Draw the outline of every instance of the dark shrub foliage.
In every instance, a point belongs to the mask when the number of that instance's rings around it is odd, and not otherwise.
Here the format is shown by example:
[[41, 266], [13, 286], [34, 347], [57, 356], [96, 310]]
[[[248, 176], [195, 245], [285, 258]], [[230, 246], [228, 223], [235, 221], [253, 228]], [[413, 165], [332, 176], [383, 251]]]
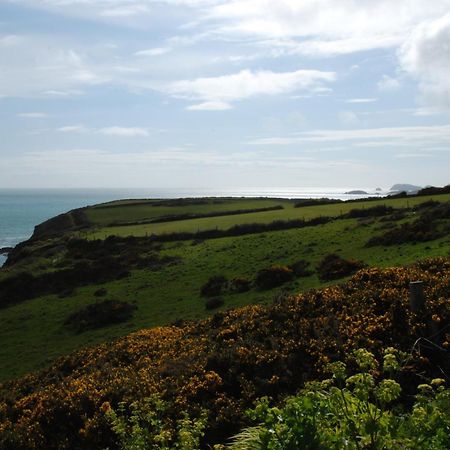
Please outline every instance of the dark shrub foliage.
[[270, 289], [281, 285], [291, 280], [292, 280], [294, 273], [292, 269], [286, 266], [278, 265], [274, 265], [267, 268], [260, 270], [258, 273], [255, 281], [257, 286], [261, 289]]
[[310, 264], [308, 261], [304, 260], [299, 260], [289, 266], [289, 267], [293, 272], [295, 276], [300, 277], [305, 277], [309, 276], [313, 274], [313, 271], [309, 270], [308, 268]]
[[324, 205], [341, 203], [344, 201], [337, 199], [319, 198], [321, 199], [303, 199], [295, 202], [294, 207], [297, 208], [305, 207], [309, 206]]
[[247, 292], [251, 287], [251, 281], [248, 279], [244, 277], [236, 277], [230, 281], [230, 288], [234, 291], [241, 293], [243, 292]]
[[214, 297], [206, 300], [205, 304], [205, 308], [206, 310], [210, 310], [218, 308], [223, 305], [224, 305], [224, 301], [222, 298], [218, 297]]
[[369, 208], [363, 209], [354, 209], [350, 210], [346, 217], [353, 218], [375, 217], [384, 216], [390, 214], [394, 212], [394, 208], [388, 206], [382, 205], [378, 205]]
[[361, 261], [351, 260], [346, 260], [336, 254], [329, 254], [323, 258], [317, 267], [317, 271], [320, 279], [324, 281], [332, 280], [341, 278], [352, 274], [363, 267], [365, 266]]
[[427, 187], [420, 190], [417, 195], [419, 196], [432, 195], [450, 193], [450, 185], [446, 185], [445, 187]]
[[98, 289], [94, 292], [94, 296], [98, 297], [102, 297], [106, 295], [107, 293], [107, 289], [105, 288], [100, 288]]
[[213, 276], [202, 286], [201, 291], [201, 295], [205, 297], [212, 297], [220, 295], [228, 280], [223, 276], [219, 275], [217, 276]]
[[412, 209], [414, 211], [421, 211], [428, 208], [435, 207], [440, 205], [440, 202], [432, 200], [430, 200], [425, 202], [424, 202], [414, 206]]
[[424, 210], [418, 219], [411, 223], [402, 224], [401, 226], [388, 231], [383, 234], [371, 238], [366, 244], [367, 247], [381, 245], [391, 246], [392, 245], [398, 245], [409, 242], [424, 242], [440, 238], [450, 232], [450, 225], [444, 221], [450, 218], [450, 203], [437, 204], [439, 205], [432, 206]]
[[98, 303], [92, 304], [70, 315], [63, 324], [79, 333], [92, 329], [96, 329], [113, 324], [124, 322], [131, 318], [136, 306], [123, 301], [111, 300], [107, 300]]

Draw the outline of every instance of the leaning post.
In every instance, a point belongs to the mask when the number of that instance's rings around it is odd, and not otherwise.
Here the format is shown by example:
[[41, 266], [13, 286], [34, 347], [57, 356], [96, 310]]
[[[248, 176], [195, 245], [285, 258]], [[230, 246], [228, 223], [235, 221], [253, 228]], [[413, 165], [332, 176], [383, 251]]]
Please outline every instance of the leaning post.
[[423, 281], [413, 281], [409, 283], [409, 295], [410, 307], [413, 313], [417, 313], [424, 309], [425, 305], [425, 299], [423, 287]]

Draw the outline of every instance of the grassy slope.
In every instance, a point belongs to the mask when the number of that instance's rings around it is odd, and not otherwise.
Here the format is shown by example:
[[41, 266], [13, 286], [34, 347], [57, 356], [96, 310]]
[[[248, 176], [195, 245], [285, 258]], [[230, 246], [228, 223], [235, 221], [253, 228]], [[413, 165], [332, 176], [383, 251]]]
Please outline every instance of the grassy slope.
[[111, 223], [115, 223], [146, 220], [164, 216], [168, 216], [176, 214], [205, 214], [213, 212], [225, 212], [235, 210], [262, 208], [276, 206], [282, 204], [287, 206], [291, 202], [274, 199], [230, 199], [223, 203], [214, 202], [212, 198], [209, 204], [197, 204], [182, 206], [154, 206], [155, 201], [150, 201], [145, 204], [141, 201], [134, 203], [127, 203], [126, 206], [119, 202], [112, 203], [86, 209], [88, 219], [93, 223], [100, 225], [107, 225]]
[[[0, 311], [0, 341], [3, 345], [0, 350], [0, 379], [7, 379], [47, 365], [56, 357], [83, 346], [95, 344], [146, 327], [171, 323], [178, 318], [193, 319], [205, 317], [204, 301], [199, 294], [200, 288], [211, 275], [223, 274], [229, 278], [243, 276], [253, 279], [258, 270], [275, 263], [289, 264], [301, 259], [309, 260], [313, 267], [326, 253], [337, 252], [345, 257], [360, 259], [369, 265], [383, 267], [411, 263], [420, 258], [431, 256], [448, 255], [450, 248], [450, 236], [429, 243], [411, 244], [394, 247], [364, 247], [365, 242], [376, 233], [380, 223], [376, 222], [369, 225], [361, 225], [355, 220], [347, 219], [309, 228], [210, 240], [194, 246], [190, 241], [165, 244], [162, 253], [181, 256], [182, 260], [178, 265], [165, 267], [158, 271], [134, 270], [129, 278], [104, 284], [109, 293], [106, 298], [136, 302], [138, 311], [130, 322], [80, 334], [74, 334], [63, 327], [63, 322], [70, 313], [97, 300], [93, 293], [99, 286], [78, 288], [76, 294], [66, 298], [48, 296], [34, 299]], [[266, 303], [283, 290], [298, 292], [323, 285], [314, 274], [307, 278], [300, 278], [288, 285], [268, 291], [258, 291], [254, 289], [244, 294], [228, 294], [224, 296], [225, 304], [224, 309], [252, 303]], [[317, 208], [315, 215], [330, 215], [335, 208], [361, 208], [361, 204], [354, 203], [349, 205], [329, 205]], [[423, 203], [427, 198], [409, 199], [410, 203]], [[390, 200], [397, 205], [405, 204], [406, 200]], [[312, 214], [313, 208], [301, 208], [295, 211], [307, 211]]]
[[[115, 215], [119, 216], [125, 221], [140, 220], [151, 215], [153, 207], [142, 207], [143, 209], [147, 208], [148, 212], [144, 212], [140, 209], [135, 209], [128, 206], [123, 208], [118, 207], [98, 210], [94, 209], [86, 210], [87, 216], [97, 227], [81, 236], [96, 239], [103, 239], [110, 235], [127, 236], [143, 236], [153, 234], [169, 233], [177, 231], [184, 231], [193, 232], [212, 229], [227, 229], [237, 224], [258, 223], [268, 223], [275, 220], [306, 219], [322, 216], [338, 216], [356, 208], [366, 208], [384, 204], [398, 208], [411, 207], [431, 199], [437, 199], [442, 202], [450, 200], [450, 194], [434, 196], [415, 197], [402, 199], [382, 199], [368, 202], [366, 201], [294, 208], [294, 204], [288, 201], [282, 202], [278, 200], [271, 204], [267, 204], [267, 200], [257, 199], [253, 200], [249, 203], [239, 201], [228, 209], [255, 208], [283, 204], [284, 209], [280, 210], [246, 214], [244, 215], [202, 218], [163, 223], [135, 225], [114, 227], [104, 227], [105, 223], [110, 223]], [[167, 212], [168, 207], [161, 209], [161, 215], [195, 212], [191, 206], [172, 208]], [[205, 212], [211, 212], [217, 206], [224, 207], [224, 205], [206, 205]]]
[[[401, 376], [394, 376], [404, 389], [400, 402], [395, 402], [395, 409], [409, 403], [417, 385], [426, 379], [450, 373], [450, 361], [444, 352], [427, 351], [427, 344], [417, 346], [417, 336], [429, 336], [436, 325], [443, 330], [442, 348], [450, 348], [450, 334], [446, 329], [450, 321], [450, 303], [446, 300], [450, 278], [450, 258], [443, 258], [409, 268], [374, 269], [362, 270], [347, 283], [309, 294], [291, 296], [265, 308], [254, 305], [217, 315], [209, 321], [196, 321], [179, 326], [148, 329], [127, 336], [114, 342], [71, 354], [57, 362], [48, 370], [5, 385], [0, 390], [0, 449], [5, 450], [96, 450], [102, 448], [118, 449], [119, 445], [103, 414], [108, 401], [115, 409], [121, 400], [128, 405], [159, 392], [167, 403], [163, 411], [158, 410], [158, 419], [170, 430], [174, 424], [169, 422], [184, 411], [197, 418], [200, 408], [208, 409], [208, 423], [203, 449], [226, 440], [245, 425], [244, 412], [258, 397], [269, 395], [276, 401], [302, 387], [305, 381], [322, 377], [324, 364], [337, 357], [348, 362], [351, 373], [355, 363], [350, 361], [351, 351], [362, 346], [380, 356], [383, 349], [391, 345], [409, 353], [414, 346], [419, 352], [407, 364]], [[411, 279], [423, 279], [427, 305], [427, 313], [417, 316], [409, 310], [408, 283]]]

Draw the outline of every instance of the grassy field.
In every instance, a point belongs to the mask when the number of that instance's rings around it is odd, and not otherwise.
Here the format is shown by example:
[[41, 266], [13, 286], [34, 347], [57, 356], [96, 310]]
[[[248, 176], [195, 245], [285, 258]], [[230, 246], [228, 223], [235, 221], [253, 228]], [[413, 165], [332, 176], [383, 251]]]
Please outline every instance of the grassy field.
[[[280, 210], [219, 217], [211, 217], [160, 223], [105, 227], [104, 224], [113, 222], [116, 216], [127, 222], [143, 220], [144, 218], [157, 217], [156, 215], [179, 214], [195, 212], [201, 212], [199, 207], [203, 207], [203, 212], [226, 211], [226, 205], [199, 205], [173, 208], [163, 207], [150, 207], [145, 205], [105, 208], [99, 209], [95, 208], [86, 210], [86, 214], [93, 224], [92, 229], [80, 235], [89, 239], [103, 239], [111, 235], [124, 236], [141, 236], [177, 232], [194, 232], [213, 229], [227, 229], [238, 224], [261, 223], [269, 223], [277, 220], [310, 219], [321, 216], [328, 216], [337, 217], [356, 208], [367, 208], [379, 205], [385, 205], [400, 208], [412, 207], [416, 205], [435, 198], [441, 202], [450, 200], [450, 194], [443, 195], [405, 198], [397, 199], [382, 199], [374, 201], [367, 201], [311, 206], [295, 208], [294, 202], [290, 201], [260, 199], [246, 200], [236, 200], [227, 205], [228, 210], [250, 208], [260, 208], [282, 204], [284, 208]], [[155, 216], [149, 216], [152, 212]]]
[[[202, 318], [217, 311], [205, 311], [205, 299], [200, 296], [200, 288], [212, 275], [222, 275], [229, 279], [236, 277], [245, 277], [252, 281], [259, 270], [274, 264], [292, 264], [299, 260], [307, 260], [313, 270], [324, 255], [334, 252], [346, 258], [358, 259], [370, 266], [385, 267], [412, 263], [418, 259], [435, 256], [447, 256], [450, 251], [450, 235], [428, 242], [414, 243], [385, 247], [364, 247], [369, 238], [380, 233], [386, 224], [377, 219], [361, 221], [354, 219], [341, 219], [323, 225], [289, 230], [207, 240], [199, 243], [184, 241], [163, 244], [160, 255], [176, 256], [180, 258], [177, 264], [165, 266], [157, 270], [133, 269], [129, 277], [101, 285], [108, 291], [104, 298], [126, 301], [137, 306], [134, 317], [127, 322], [77, 334], [64, 326], [65, 318], [84, 306], [100, 301], [94, 294], [99, 285], [80, 287], [72, 294], [63, 298], [53, 295], [43, 296], [0, 310], [0, 380], [6, 380], [46, 366], [57, 357], [84, 346], [96, 344], [142, 328], [168, 324], [180, 319], [188, 320]], [[304, 291], [324, 285], [315, 274], [304, 278], [298, 278], [278, 288], [263, 291], [253, 287], [246, 293], [227, 293], [222, 296], [225, 303], [221, 310], [254, 303], [267, 303], [283, 293]], [[271, 221], [283, 214], [282, 218], [303, 217], [309, 218], [321, 215], [338, 215], [352, 209], [372, 206], [385, 203], [397, 207], [404, 207], [426, 202], [430, 198], [420, 198], [319, 206], [284, 210], [257, 214], [262, 220]], [[248, 220], [252, 214], [205, 219], [204, 228], [210, 228], [215, 224], [225, 227]], [[199, 225], [197, 219], [158, 225], [165, 231], [178, 231], [186, 226], [195, 231]], [[55, 258], [42, 260], [39, 267], [43, 270], [55, 270], [59, 260]], [[104, 237], [106, 231], [97, 231], [89, 237]], [[133, 227], [117, 227], [128, 235]], [[409, 216], [402, 221], [412, 221], [416, 214], [409, 211]], [[136, 227], [134, 233], [145, 234], [144, 227]], [[450, 199], [450, 195], [437, 198], [442, 202]], [[30, 262], [35, 269], [40, 263], [34, 259]], [[248, 203], [261, 208], [259, 200]], [[99, 209], [103, 213], [113, 214], [110, 210]], [[111, 233], [116, 228], [107, 228]]]
[[150, 200], [145, 202], [141, 201], [115, 202], [88, 208], [86, 212], [89, 221], [99, 226], [106, 225], [113, 223], [136, 222], [154, 219], [160, 217], [184, 214], [202, 214], [226, 212], [236, 210], [253, 209], [271, 207], [279, 205], [287, 206], [291, 206], [291, 202], [285, 200], [269, 199], [236, 199], [223, 200], [219, 199], [211, 199], [205, 204], [189, 204], [185, 206], [170, 206], [170, 204], [158, 204], [165, 201]]

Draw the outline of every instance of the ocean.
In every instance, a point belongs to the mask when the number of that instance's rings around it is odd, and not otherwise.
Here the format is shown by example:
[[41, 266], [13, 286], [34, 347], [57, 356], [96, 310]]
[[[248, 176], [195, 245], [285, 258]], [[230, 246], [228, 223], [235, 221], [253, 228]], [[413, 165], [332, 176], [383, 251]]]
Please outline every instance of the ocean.
[[[236, 188], [234, 189], [96, 189], [0, 189], [0, 247], [12, 247], [30, 237], [33, 232], [34, 226], [54, 216], [68, 211], [72, 209], [118, 199], [143, 198], [168, 198], [213, 196], [256, 197], [262, 196], [282, 198], [320, 198], [325, 197], [345, 200], [365, 197], [360, 195], [349, 195], [344, 193], [352, 189], [323, 188], [319, 189], [283, 188]], [[0, 268], [6, 259], [5, 255], [0, 255]], [[373, 189], [369, 190], [362, 189], [374, 193]]]

